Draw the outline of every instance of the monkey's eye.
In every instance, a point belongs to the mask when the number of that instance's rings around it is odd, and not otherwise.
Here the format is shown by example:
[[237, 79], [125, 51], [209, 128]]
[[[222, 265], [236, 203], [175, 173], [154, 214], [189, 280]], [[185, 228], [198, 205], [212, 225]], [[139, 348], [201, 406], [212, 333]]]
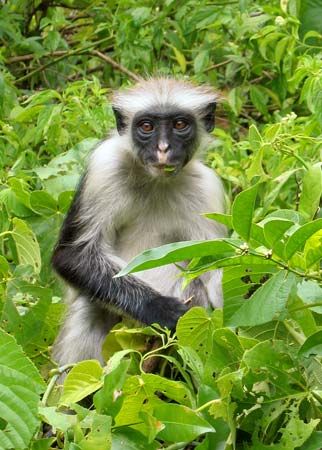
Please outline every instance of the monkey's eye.
[[184, 120], [183, 119], [179, 119], [174, 122], [174, 128], [179, 131], [184, 130], [188, 127], [188, 123]]
[[148, 121], [144, 121], [139, 124], [139, 128], [145, 133], [149, 133], [153, 131], [154, 127], [152, 123]]

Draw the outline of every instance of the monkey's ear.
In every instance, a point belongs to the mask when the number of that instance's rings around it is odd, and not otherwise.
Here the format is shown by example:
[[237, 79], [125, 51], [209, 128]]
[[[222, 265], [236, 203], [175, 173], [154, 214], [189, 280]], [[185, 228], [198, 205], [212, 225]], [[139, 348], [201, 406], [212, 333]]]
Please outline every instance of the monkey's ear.
[[124, 115], [121, 113], [120, 109], [116, 108], [117, 107], [112, 107], [112, 108], [116, 121], [117, 131], [118, 129], [119, 134], [122, 134], [126, 127], [126, 123]]
[[215, 118], [216, 102], [212, 102], [207, 105], [205, 109], [204, 107], [202, 119], [205, 127], [206, 129], [209, 133], [214, 129], [215, 125]]

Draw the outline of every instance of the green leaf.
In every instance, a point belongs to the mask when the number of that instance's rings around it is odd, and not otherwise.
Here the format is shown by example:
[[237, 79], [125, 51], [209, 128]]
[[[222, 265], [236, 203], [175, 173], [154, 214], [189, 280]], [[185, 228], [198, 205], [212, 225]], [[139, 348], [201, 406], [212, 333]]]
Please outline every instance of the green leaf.
[[97, 360], [86, 360], [86, 361], [82, 361], [72, 368], [68, 374], [64, 382], [64, 388], [62, 396], [60, 400], [60, 405], [69, 405], [78, 402], [103, 386], [103, 369]]
[[283, 237], [285, 233], [290, 227], [294, 225], [294, 222], [288, 220], [271, 217], [264, 222], [264, 235], [266, 240], [273, 249], [275, 244]]
[[260, 342], [250, 349], [245, 351], [241, 364], [241, 368], [246, 368], [251, 369], [254, 373], [259, 375], [262, 374], [259, 378], [260, 380], [264, 380], [274, 386], [275, 394], [278, 398], [279, 394], [285, 396], [294, 393], [294, 387], [290, 381], [291, 375], [294, 382], [303, 382], [299, 373], [294, 371], [294, 362], [289, 353], [289, 344], [285, 341], [281, 341], [274, 339]]
[[194, 61], [194, 70], [196, 74], [200, 73], [201, 72], [207, 68], [209, 64], [209, 52], [208, 50], [204, 50], [200, 52], [199, 51]]
[[299, 450], [321, 450], [322, 435], [322, 431], [314, 431], [311, 435], [310, 437], [303, 445]]
[[45, 191], [33, 191], [30, 196], [30, 205], [33, 211], [40, 215], [46, 216], [55, 215], [58, 209], [57, 203], [53, 197]]
[[251, 231], [252, 221], [257, 194], [258, 188], [258, 184], [257, 184], [239, 193], [236, 197], [232, 205], [232, 222], [234, 230], [246, 241], [249, 241]]
[[0, 329], [0, 390], [1, 394], [0, 409], [0, 449], [25, 449], [29, 444], [39, 424], [38, 411], [38, 405], [40, 398], [40, 393], [43, 392], [45, 386], [37, 370], [33, 364], [24, 354], [21, 348], [13, 338]]
[[285, 232], [294, 225], [294, 222], [284, 219], [280, 219], [271, 217], [263, 221], [264, 225], [264, 236], [266, 241], [270, 247], [279, 257], [283, 258], [284, 254], [284, 246]]
[[298, 211], [308, 220], [312, 220], [319, 206], [321, 201], [322, 189], [322, 176], [321, 165], [317, 163], [317, 165], [310, 167], [305, 173], [303, 178], [302, 191], [300, 198], [299, 206]]
[[49, 407], [39, 407], [39, 413], [43, 421], [48, 424], [52, 427], [55, 433], [57, 429], [65, 432], [71, 427], [76, 426], [77, 422], [77, 416], [69, 414], [65, 412], [58, 411], [56, 407], [51, 406]]
[[179, 65], [182, 72], [183, 73], [187, 72], [186, 71], [186, 60], [184, 54], [180, 52], [177, 48], [173, 46], [174, 47], [172, 47], [177, 61]]
[[253, 155], [250, 167], [246, 170], [246, 172], [248, 180], [252, 180], [255, 176], [261, 176], [259, 177], [265, 176], [265, 173], [263, 169], [262, 164], [263, 154], [264, 148], [263, 146], [258, 150], [256, 150], [253, 154]]
[[148, 431], [148, 442], [150, 443], [154, 440], [156, 436], [164, 427], [164, 425], [158, 420], [152, 416], [153, 415], [144, 411], [139, 412], [139, 416], [143, 421], [145, 424]]
[[5, 257], [1, 255], [0, 256], [0, 273], [2, 276], [6, 275], [9, 271], [10, 269], [9, 264]]
[[227, 95], [228, 102], [234, 114], [237, 116], [240, 114], [243, 104], [243, 98], [241, 90], [241, 88], [237, 87], [230, 90], [229, 89], [228, 97]]
[[[302, 36], [309, 31], [314, 30], [320, 33], [321, 36], [322, 31], [322, 27], [320, 18], [322, 13], [322, 6], [320, 0], [309, 0], [311, 1], [300, 2], [300, 12], [301, 24], [300, 31]], [[319, 42], [321, 41], [316, 41]]]
[[312, 355], [322, 356], [322, 331], [319, 331], [308, 337], [304, 343], [301, 347], [298, 352], [299, 356], [309, 357]]
[[149, 432], [141, 416], [142, 411], [152, 413], [153, 408], [161, 403], [161, 401], [158, 396], [160, 392], [167, 398], [186, 405], [191, 405], [191, 396], [190, 392], [185, 384], [179, 381], [169, 380], [158, 375], [144, 374], [128, 377], [123, 387], [124, 400], [120, 411], [115, 418], [115, 422], [117, 426], [128, 425], [135, 423], [140, 424], [139, 430], [147, 435]]
[[112, 450], [156, 450], [160, 448], [160, 444], [156, 443], [147, 443], [147, 437], [138, 431], [134, 429], [127, 427], [121, 427], [116, 429], [112, 436]]
[[285, 449], [293, 448], [291, 449], [297, 448], [303, 444], [309, 438], [313, 431], [317, 426], [320, 422], [320, 419], [310, 419], [307, 423], [296, 416], [293, 416], [288, 422], [286, 426], [281, 430], [282, 432], [281, 443]]
[[297, 285], [297, 293], [300, 298], [304, 304], [321, 303], [321, 306], [317, 306], [310, 308], [315, 312], [322, 315], [322, 288], [316, 281], [306, 280], [302, 280], [302, 282]]
[[322, 229], [315, 233], [306, 241], [304, 249], [304, 255], [306, 263], [306, 267], [308, 268], [319, 262], [322, 258]]
[[282, 59], [284, 55], [288, 45], [290, 41], [290, 38], [287, 36], [278, 41], [275, 48], [275, 60], [277, 65], [279, 66]]
[[227, 214], [217, 213], [204, 213], [203, 216], [223, 224], [229, 228], [232, 228], [232, 216]]
[[238, 363], [243, 354], [243, 350], [237, 336], [233, 331], [228, 328], [221, 328], [215, 330], [213, 334], [212, 362], [218, 372], [226, 367], [234, 367], [234, 363]]
[[252, 124], [249, 129], [249, 134], [248, 138], [252, 151], [255, 152], [259, 150], [262, 145], [263, 141], [261, 136], [256, 126], [257, 125]]
[[33, 267], [35, 273], [39, 273], [41, 269], [41, 259], [39, 245], [35, 236], [33, 232], [29, 227], [26, 222], [18, 218], [14, 218], [12, 222], [14, 226], [11, 234], [15, 243], [19, 262], [20, 264], [29, 265]]
[[295, 275], [282, 270], [273, 275], [268, 281], [255, 292], [249, 300], [245, 301], [239, 309], [232, 316], [229, 321], [229, 325], [238, 326], [252, 326], [262, 324], [270, 321], [278, 317], [281, 312], [285, 309], [288, 298], [295, 282]]
[[151, 8], [146, 6], [142, 6], [134, 9], [130, 9], [131, 14], [136, 24], [138, 25], [142, 23], [148, 19], [151, 13]]
[[309, 238], [318, 231], [322, 229], [322, 219], [318, 219], [308, 223], [295, 230], [290, 236], [285, 246], [285, 256], [288, 261], [292, 257], [296, 251], [301, 251], [304, 245]]
[[196, 350], [200, 356], [205, 352], [209, 352], [210, 348], [212, 344], [211, 340], [214, 329], [214, 324], [204, 308], [198, 307], [193, 307], [186, 314], [179, 319], [176, 331], [180, 345], [184, 346], [188, 346]]
[[54, 30], [50, 30], [44, 40], [44, 44], [46, 48], [47, 48], [52, 52], [56, 50], [57, 49], [61, 39], [59, 32]]
[[186, 385], [182, 382], [168, 379], [155, 374], [146, 373], [141, 375], [141, 383], [143, 380], [144, 386], [144, 390], [151, 395], [155, 394], [156, 392], [160, 392], [166, 397], [179, 403], [187, 406], [191, 406], [191, 394], [189, 390]]
[[155, 392], [160, 390], [160, 383], [156, 386], [154, 382], [150, 383], [150, 380], [142, 378], [148, 374], [142, 374], [142, 376], [137, 375], [127, 378], [123, 388], [124, 400], [120, 411], [115, 418], [115, 423], [117, 427], [126, 425], [139, 424], [137, 429], [138, 429], [147, 436], [149, 435], [149, 429], [148, 431], [145, 423], [140, 416], [142, 411], [149, 413], [152, 413], [154, 406], [158, 405], [161, 401], [155, 394]]
[[210, 240], [208, 241], [187, 241], [169, 244], [153, 249], [147, 250], [136, 257], [124, 268], [115, 276], [119, 277], [134, 272], [138, 272], [144, 270], [168, 264], [198, 257], [220, 254], [224, 254], [228, 252], [232, 252], [233, 247], [229, 243], [222, 240]]
[[130, 362], [130, 360], [122, 360], [116, 368], [104, 377], [104, 385], [101, 390], [97, 392], [94, 396], [94, 404], [96, 409], [98, 413], [108, 415], [114, 417], [116, 416], [122, 406], [123, 398], [121, 389], [122, 389]]
[[[267, 95], [260, 87], [253, 85], [250, 88], [250, 98], [252, 102], [259, 112], [265, 116], [268, 114], [267, 106], [266, 106], [268, 99]], [[251, 125], [251, 127], [256, 127], [253, 125]]]
[[52, 438], [39, 439], [39, 440], [32, 442], [31, 450], [49, 450], [53, 447], [50, 446], [56, 441], [56, 438], [52, 437]]
[[209, 432], [215, 432], [215, 429], [205, 420], [199, 415], [191, 409], [181, 405], [171, 404], [162, 404], [154, 409], [153, 415], [165, 425], [165, 428], [158, 433], [158, 438], [171, 442], [190, 442], [202, 434]]
[[108, 416], [97, 414], [95, 411], [91, 417], [92, 420], [90, 432], [86, 434], [84, 438], [80, 440], [78, 444], [82, 450], [91, 450], [95, 449], [104, 450], [111, 450], [111, 428], [112, 418]]

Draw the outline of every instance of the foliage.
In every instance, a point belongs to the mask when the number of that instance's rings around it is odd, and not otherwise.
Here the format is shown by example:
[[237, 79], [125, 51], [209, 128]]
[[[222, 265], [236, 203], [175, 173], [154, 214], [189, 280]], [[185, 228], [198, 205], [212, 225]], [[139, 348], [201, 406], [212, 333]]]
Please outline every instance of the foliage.
[[[230, 1], [213, 2], [189, 0], [103, 2], [99, 0], [8, 0], [2, 2], [0, 13], [0, 128], [0, 298], [0, 373], [0, 447], [4, 449], [155, 449], [319, 450], [321, 446], [322, 382], [322, 284], [320, 265], [322, 254], [322, 220], [319, 209], [321, 195], [322, 97], [321, 4], [320, 0]], [[146, 73], [176, 74], [211, 84], [223, 94], [217, 117], [216, 140], [207, 155], [207, 162], [222, 176], [227, 189], [228, 214], [206, 212], [208, 218], [226, 224], [230, 237], [215, 241], [174, 243], [137, 256], [122, 273], [190, 259], [190, 264], [182, 270], [184, 284], [207, 270], [223, 269], [224, 309], [211, 312], [195, 307], [180, 319], [175, 337], [157, 327], [137, 328], [120, 323], [106, 339], [103, 350], [107, 365], [102, 368], [97, 361], [84, 361], [72, 367], [56, 368], [49, 354], [63, 313], [62, 290], [50, 268], [51, 252], [89, 150], [115, 125], [108, 99], [111, 90]], [[63, 390], [56, 383], [68, 368]]]

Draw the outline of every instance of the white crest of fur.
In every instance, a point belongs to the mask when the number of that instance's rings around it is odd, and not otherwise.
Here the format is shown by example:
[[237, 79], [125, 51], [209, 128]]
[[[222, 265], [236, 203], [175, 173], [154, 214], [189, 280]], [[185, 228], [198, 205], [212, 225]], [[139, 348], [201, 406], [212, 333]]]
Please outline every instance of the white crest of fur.
[[153, 78], [141, 81], [131, 88], [115, 93], [113, 100], [113, 106], [124, 112], [129, 116], [133, 116], [140, 111], [146, 111], [152, 107], [164, 107], [175, 106], [192, 111], [196, 114], [209, 104], [215, 102], [219, 98], [210, 86], [196, 86], [190, 82], [166, 78]]

